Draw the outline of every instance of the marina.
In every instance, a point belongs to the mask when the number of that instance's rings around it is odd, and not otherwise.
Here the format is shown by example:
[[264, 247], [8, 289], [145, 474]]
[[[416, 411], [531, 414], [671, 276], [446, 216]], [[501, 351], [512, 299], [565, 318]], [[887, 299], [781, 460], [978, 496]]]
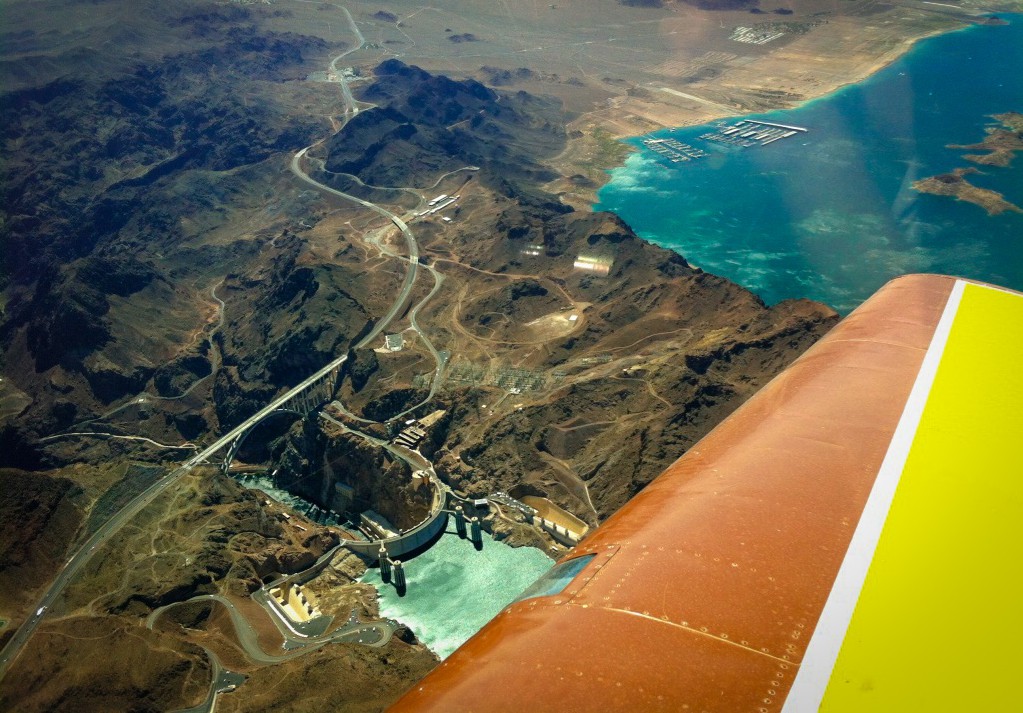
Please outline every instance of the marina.
[[[669, 128], [629, 140], [637, 149], [600, 191], [596, 210], [613, 210], [646, 240], [676, 250], [703, 269], [740, 283], [770, 304], [797, 297], [810, 297], [847, 314], [893, 276], [910, 272], [949, 273], [1023, 290], [1022, 213], [991, 216], [976, 204], [917, 192], [909, 179], [940, 175], [971, 163], [947, 144], [967, 144], [983, 139], [994, 114], [1006, 112], [1006, 96], [1023, 97], [1023, 72], [1006, 72], [1006, 51], [1023, 51], [1023, 15], [1006, 15], [1007, 25], [973, 25], [962, 30], [920, 41], [902, 58], [866, 80], [795, 108], [747, 117], [739, 115], [699, 126]], [[752, 124], [798, 133], [758, 149], [708, 141], [698, 137]], [[672, 136], [709, 152], [712, 158], [675, 165], [645, 149], [643, 139]], [[1013, 167], [986, 170], [985, 176], [970, 176], [1015, 205], [1023, 206], [1023, 172]]]
[[[765, 146], [774, 142], [808, 132], [807, 128], [760, 120], [744, 119], [731, 124], [725, 121], [720, 121], [715, 124], [713, 129], [697, 136], [702, 140], [716, 143], [722, 145], [749, 148], [757, 146]], [[642, 144], [648, 149], [674, 164], [688, 162], [709, 156], [709, 152], [674, 138], [650, 138], [642, 138]]]
[[659, 139], [652, 138], [643, 140], [643, 145], [674, 163], [678, 163], [698, 159], [709, 155], [704, 151], [684, 143], [672, 138], [667, 138]]
[[716, 130], [701, 134], [700, 139], [747, 148], [757, 146], [765, 146], [781, 139], [789, 138], [797, 134], [809, 132], [806, 128], [763, 121], [746, 119], [730, 125], [726, 122], [719, 122], [716, 126]]

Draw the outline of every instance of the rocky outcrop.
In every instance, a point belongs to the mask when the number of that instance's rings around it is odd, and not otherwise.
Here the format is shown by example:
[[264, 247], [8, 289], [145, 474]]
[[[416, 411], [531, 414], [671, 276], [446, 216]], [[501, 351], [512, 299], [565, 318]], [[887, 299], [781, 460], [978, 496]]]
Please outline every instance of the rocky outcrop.
[[366, 385], [370, 378], [379, 368], [379, 361], [373, 349], [350, 350], [348, 358], [344, 366], [345, 374], [350, 378], [352, 389], [356, 392], [361, 391]]
[[327, 145], [327, 170], [357, 175], [364, 183], [385, 186], [420, 185], [432, 177], [465, 166], [479, 166], [488, 174], [507, 180], [547, 181], [555, 176], [537, 160], [555, 154], [565, 146], [563, 120], [557, 103], [521, 92], [500, 95], [474, 80], [456, 81], [389, 59], [375, 69], [376, 80], [364, 90], [360, 98], [379, 106], [356, 115]]
[[[452, 403], [449, 440], [436, 451], [435, 462], [454, 487], [476, 496], [526, 483], [537, 487], [558, 504], [593, 524], [612, 513], [716, 424], [829, 329], [839, 318], [832, 309], [800, 299], [769, 307], [751, 293], [726, 280], [693, 268], [680, 255], [644, 243], [615, 215], [556, 211], [539, 200], [521, 200], [512, 186], [512, 202], [495, 215], [491, 224], [452, 239], [463, 260], [493, 273], [542, 274], [545, 282], [587, 304], [584, 326], [567, 336], [543, 343], [544, 360], [532, 359], [533, 368], [561, 373], [566, 385], [540, 395], [516, 394], [521, 407], [497, 412], [483, 410], [480, 392], [466, 389], [447, 397]], [[544, 298], [530, 280], [491, 281], [483, 295], [462, 309], [463, 325], [497, 312], [514, 316], [517, 303]], [[607, 275], [573, 269], [579, 254], [605, 261]], [[544, 247], [541, 256], [522, 249], [527, 243]], [[536, 312], [558, 309], [552, 302]], [[518, 284], [524, 292], [514, 300]]]
[[[22, 420], [28, 430], [45, 432], [55, 406], [54, 377], [69, 386], [80, 409], [102, 411], [106, 405], [144, 389], [162, 360], [174, 361], [187, 333], [202, 325], [188, 323], [198, 300], [181, 286], [203, 281], [212, 263], [191, 259], [190, 232], [205, 232], [216, 213], [225, 222], [224, 203], [258, 184], [249, 176], [231, 174], [308, 144], [324, 130], [325, 120], [291, 109], [285, 83], [308, 75], [310, 56], [318, 60], [331, 49], [323, 40], [261, 30], [250, 12], [222, 17], [196, 11], [190, 3], [169, 5], [146, 1], [124, 12], [147, 19], [116, 41], [97, 42], [95, 51], [39, 33], [22, 33], [4, 57], [6, 84], [0, 103], [0, 133], [11, 148], [3, 165], [0, 285], [8, 290], [0, 320], [0, 343], [8, 356], [7, 368], [19, 375], [19, 388], [35, 398]], [[155, 390], [167, 395], [188, 379], [163, 371]], [[147, 322], [159, 311], [169, 323], [156, 328]], [[144, 58], [132, 49], [141, 42], [149, 46]], [[191, 374], [203, 372], [198, 364], [181, 364]], [[122, 10], [111, 8], [111, 21]]]
[[[782, 368], [832, 325], [837, 317], [813, 304], [795, 302], [778, 306], [772, 313], [732, 331], [712, 348], [689, 352], [683, 348], [668, 348], [642, 372], [633, 376], [612, 374], [579, 380], [536, 404], [491, 421], [485, 431], [464, 449], [457, 440], [438, 451], [439, 468], [456, 487], [476, 495], [512, 488], [523, 481], [540, 486], [551, 499], [584, 519], [608, 517]], [[479, 413], [469, 408], [454, 411], [453, 432], [469, 428]], [[581, 496], [584, 487], [590, 499]]]
[[363, 410], [364, 416], [375, 421], [384, 422], [409, 409], [425, 401], [428, 395], [428, 391], [424, 389], [412, 388], [399, 388], [388, 392], [379, 398], [368, 403]]
[[[180, 395], [199, 379], [209, 376], [212, 372], [212, 366], [209, 359], [202, 353], [186, 353], [156, 369], [153, 376], [153, 384], [159, 395], [170, 397]], [[204, 347], [208, 344], [204, 342]]]
[[[45, 38], [10, 37], [20, 55], [9, 67], [28, 86], [5, 95], [0, 133], [15, 150], [3, 170], [2, 270], [4, 370], [34, 402], [0, 431], [0, 454], [6, 461], [39, 468], [47, 457], [114, 462], [135, 442], [79, 440], [40, 448], [38, 437], [115, 410], [118, 423], [167, 441], [225, 432], [336, 356], [349, 352], [343, 399], [350, 410], [383, 421], [421, 402], [436, 364], [417, 336], [398, 354], [351, 350], [389, 308], [405, 276], [404, 264], [379, 255], [364, 234], [386, 244], [393, 230], [381, 217], [341, 208], [286, 173], [291, 152], [326, 137], [337, 94], [310, 116], [314, 85], [290, 82], [324, 66], [332, 48], [322, 41], [259, 30], [259, 20], [288, 8], [141, 1], [139, 31], [158, 41], [142, 55], [123, 54], [116, 40], [69, 54]], [[768, 307], [742, 288], [691, 267], [682, 256], [643, 243], [614, 215], [577, 212], [538, 186], [556, 175], [547, 162], [565, 147], [564, 116], [557, 101], [439, 77], [391, 60], [354, 89], [373, 104], [311, 153], [333, 169], [381, 186], [430, 186], [445, 170], [480, 167], [454, 178], [476, 202], [449, 224], [415, 223], [422, 263], [435, 263], [446, 279], [439, 294], [418, 314], [425, 333], [450, 355], [449, 378], [458, 360], [499, 370], [518, 366], [545, 377], [536, 390], [450, 379], [418, 417], [439, 406], [447, 410], [419, 447], [453, 487], [480, 496], [499, 489], [543, 495], [593, 524], [612, 512], [831, 325], [835, 313], [803, 301]], [[212, 471], [192, 473], [108, 542], [65, 592], [68, 609], [127, 614], [136, 622], [155, 607], [212, 591], [243, 596], [271, 577], [306, 568], [338, 538]], [[68, 620], [92, 638], [43, 637], [51, 646], [2, 707], [161, 710], [195, 705], [205, 690], [184, 696], [181, 681], [208, 681], [208, 672], [166, 652], [182, 649], [180, 641], [135, 638]], [[280, 485], [326, 507], [373, 508], [404, 529], [425, 517], [431, 497], [403, 462], [350, 433], [288, 416], [266, 421], [247, 443], [242, 459], [274, 463]], [[395, 640], [382, 650], [333, 646], [252, 674], [240, 704], [225, 696], [218, 705], [309, 708], [310, 700], [378, 701], [380, 709], [434, 661], [424, 649]], [[85, 508], [66, 474], [94, 488], [145, 484], [134, 470], [121, 478], [69, 468], [44, 483], [5, 473], [5, 574], [24, 587], [51, 577]], [[570, 305], [581, 326], [555, 335], [488, 334], [500, 314], [523, 324]], [[544, 545], [536, 530], [506, 522], [495, 533], [513, 544]], [[86, 641], [101, 641], [123, 654], [109, 676]], [[90, 527], [126, 500], [99, 497]], [[600, 259], [607, 275], [573, 268], [580, 255]], [[212, 376], [185, 399], [135, 399], [136, 395], [176, 396], [207, 375]], [[205, 626], [209, 612], [198, 610], [180, 619]], [[397, 200], [398, 193], [364, 188], [376, 200]], [[200, 635], [216, 640], [219, 623]]]
[[49, 581], [65, 558], [73, 537], [81, 526], [86, 502], [83, 489], [71, 480], [55, 475], [2, 469], [0, 476], [0, 585], [6, 593], [7, 605], [12, 608], [31, 597], [35, 588]]
[[392, 286], [388, 275], [382, 289], [377, 288], [376, 277], [362, 274], [352, 267], [339, 264], [302, 265], [297, 261], [305, 246], [302, 240], [285, 234], [267, 266], [227, 280], [221, 290], [229, 304], [225, 335], [220, 342], [225, 368], [217, 375], [216, 400], [221, 423], [235, 423], [254, 412], [255, 402], [250, 405], [249, 396], [293, 385], [345, 352], [371, 320], [370, 315], [377, 307], [374, 297]]
[[168, 531], [196, 533], [195, 538], [186, 544], [187, 551], [181, 551], [181, 542], [167, 550], [140, 558], [102, 603], [110, 612], [143, 615], [158, 607], [186, 600], [199, 594], [226, 593], [246, 596], [271, 578], [306, 569], [339, 541], [337, 534], [307, 522], [304, 530], [292, 528], [281, 507], [270, 503], [260, 492], [247, 490], [233, 480], [218, 473], [203, 480], [189, 502], [159, 525]]
[[[131, 710], [148, 713], [185, 708], [203, 699], [212, 674], [208, 661], [199, 647], [184, 641], [178, 633], [150, 631], [129, 618], [115, 617], [75, 616], [67, 619], [45, 623], [33, 643], [33, 659], [18, 658], [0, 695], [0, 708], [7, 710], [81, 711], [91, 713], [114, 710]], [[76, 675], [68, 675], [68, 666], [72, 666]]]
[[237, 367], [226, 367], [219, 371], [215, 380], [214, 393], [218, 419], [220, 423], [227, 425], [240, 423], [266, 405], [276, 391], [273, 387], [259, 382], [246, 380], [242, 378]]
[[372, 509], [384, 516], [398, 528], [409, 529], [423, 520], [429, 512], [431, 494], [425, 486], [417, 490], [412, 483], [411, 470], [404, 462], [397, 460], [381, 449], [372, 447], [362, 439], [352, 434], [331, 431], [323, 454], [324, 492], [328, 497], [335, 498], [335, 485], [340, 484], [352, 489], [350, 511], [356, 514], [366, 509]]

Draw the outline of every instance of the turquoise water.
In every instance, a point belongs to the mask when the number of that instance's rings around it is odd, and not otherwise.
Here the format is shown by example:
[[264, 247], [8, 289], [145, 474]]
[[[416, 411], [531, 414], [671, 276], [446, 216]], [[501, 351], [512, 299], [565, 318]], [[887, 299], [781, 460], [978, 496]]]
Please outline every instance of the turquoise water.
[[[405, 596], [399, 597], [394, 587], [383, 582], [378, 568], [368, 569], [360, 581], [374, 585], [378, 589], [381, 616], [396, 619], [406, 625], [433, 651], [444, 659], [480, 629], [530, 585], [553, 566], [553, 561], [540, 551], [531, 547], [514, 548], [494, 540], [492, 536], [483, 532], [483, 550], [477, 551], [471, 542], [450, 533], [444, 535], [429, 549], [404, 564], [407, 585]], [[326, 513], [307, 501], [275, 486], [271, 478], [264, 475], [244, 474], [237, 478], [247, 488], [258, 489], [276, 501], [323, 524], [340, 525], [335, 513]]]
[[347, 524], [338, 518], [337, 513], [325, 511], [316, 505], [302, 498], [276, 486], [272, 478], [265, 475], [247, 473], [236, 476], [237, 481], [246, 488], [259, 490], [275, 501], [281, 504], [319, 524], [337, 526]]
[[[709, 157], [679, 165], [669, 163], [642, 146], [639, 137], [628, 142], [638, 148], [599, 193], [595, 209], [615, 211], [646, 240], [678, 251], [694, 264], [740, 283], [771, 304], [786, 298], [810, 297], [847, 313], [893, 276], [910, 272], [947, 272], [1023, 290], [1023, 214], [1009, 212], [990, 217], [982, 207], [947, 197], [920, 194], [909, 187], [916, 180], [974, 165], [961, 157], [970, 151], [948, 149], [945, 145], [979, 143], [992, 114], [1023, 110], [1023, 15], [1008, 15], [1009, 26], [976, 26], [919, 42], [905, 57], [867, 80], [795, 109], [748, 117], [808, 128], [810, 132], [759, 147], [738, 150], [698, 139], [710, 126], [661, 131], [654, 136], [677, 139], [709, 151]], [[986, 174], [966, 177], [975, 185], [1002, 193], [1007, 200], [1023, 208], [1023, 153], [1007, 168], [976, 166]]]
[[406, 625], [433, 651], [444, 659], [488, 622], [553, 565], [552, 560], [538, 550], [530, 547], [514, 548], [496, 541], [484, 532], [484, 545], [478, 552], [470, 542], [448, 533], [427, 551], [404, 563], [407, 585], [405, 597], [399, 597], [393, 585], [382, 583], [379, 569], [368, 569], [361, 581], [372, 584], [379, 590], [380, 615], [396, 619]]

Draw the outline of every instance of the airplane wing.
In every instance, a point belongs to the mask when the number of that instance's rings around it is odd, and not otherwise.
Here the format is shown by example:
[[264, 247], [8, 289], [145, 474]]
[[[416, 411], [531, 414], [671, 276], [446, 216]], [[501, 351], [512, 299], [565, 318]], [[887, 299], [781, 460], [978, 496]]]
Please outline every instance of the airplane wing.
[[840, 711], [1007, 710], [1019, 696], [1018, 679], [1023, 664], [1023, 416], [1023, 295], [986, 285], [935, 275], [910, 275], [890, 282], [656, 479], [396, 704], [395, 711]]

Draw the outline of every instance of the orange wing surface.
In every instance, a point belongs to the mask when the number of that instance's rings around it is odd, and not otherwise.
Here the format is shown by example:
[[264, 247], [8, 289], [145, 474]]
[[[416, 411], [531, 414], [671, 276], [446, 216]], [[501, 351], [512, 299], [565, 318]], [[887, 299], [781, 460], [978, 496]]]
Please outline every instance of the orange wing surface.
[[911, 275], [885, 286], [661, 475], [398, 702], [396, 711], [818, 711], [1011, 710], [1023, 659], [1017, 640], [1023, 632], [1023, 418], [1023, 294], [943, 276]]

